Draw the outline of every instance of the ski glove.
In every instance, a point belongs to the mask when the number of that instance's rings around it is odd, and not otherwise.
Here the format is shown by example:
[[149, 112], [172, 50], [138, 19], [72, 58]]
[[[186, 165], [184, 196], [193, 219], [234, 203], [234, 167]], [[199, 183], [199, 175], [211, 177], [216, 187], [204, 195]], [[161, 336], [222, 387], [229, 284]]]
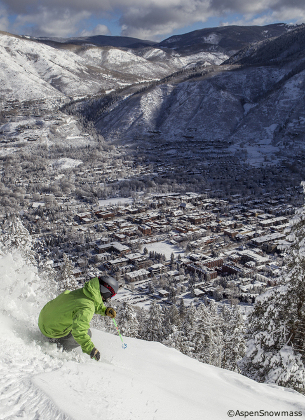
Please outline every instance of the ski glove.
[[113, 308], [109, 307], [108, 306], [105, 312], [105, 315], [111, 317], [111, 318], [115, 318], [116, 316], [116, 312]]
[[100, 359], [100, 352], [94, 347], [91, 352], [90, 355], [90, 357], [96, 360], [97, 361], [101, 360]]

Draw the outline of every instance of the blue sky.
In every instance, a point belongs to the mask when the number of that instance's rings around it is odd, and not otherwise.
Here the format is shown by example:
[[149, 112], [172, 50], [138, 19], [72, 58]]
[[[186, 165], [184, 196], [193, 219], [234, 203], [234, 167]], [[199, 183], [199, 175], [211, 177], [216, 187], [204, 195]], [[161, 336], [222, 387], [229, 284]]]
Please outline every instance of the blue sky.
[[158, 41], [175, 34], [180, 34], [207, 27], [230, 25], [264, 25], [281, 22], [288, 23], [305, 23], [305, 6], [303, 0], [174, 0], [48, 0], [0, 0], [0, 30], [6, 31], [17, 34], [23, 34], [37, 36], [57, 36], [62, 37], [100, 35], [122, 35]]

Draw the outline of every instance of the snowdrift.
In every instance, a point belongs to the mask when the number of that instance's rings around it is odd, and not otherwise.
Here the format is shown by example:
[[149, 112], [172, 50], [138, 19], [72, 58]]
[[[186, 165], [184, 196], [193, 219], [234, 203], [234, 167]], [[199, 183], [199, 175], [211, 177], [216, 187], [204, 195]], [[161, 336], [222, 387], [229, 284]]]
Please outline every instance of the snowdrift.
[[0, 418], [5, 420], [18, 418], [51, 420], [55, 419], [94, 420], [104, 418], [108, 420], [149, 419], [161, 420], [210, 419], [225, 419], [229, 410], [274, 412], [305, 413], [305, 398], [297, 392], [275, 386], [260, 384], [235, 373], [210, 366], [202, 364], [158, 343], [126, 338], [127, 349], [122, 349], [120, 338], [115, 335], [92, 329], [92, 340], [103, 356], [99, 362], [94, 361], [78, 350], [68, 353], [62, 351], [42, 337], [37, 326], [37, 315], [47, 299], [45, 283], [40, 281], [34, 267], [30, 266], [17, 254], [0, 257], [0, 323], [1, 379]]

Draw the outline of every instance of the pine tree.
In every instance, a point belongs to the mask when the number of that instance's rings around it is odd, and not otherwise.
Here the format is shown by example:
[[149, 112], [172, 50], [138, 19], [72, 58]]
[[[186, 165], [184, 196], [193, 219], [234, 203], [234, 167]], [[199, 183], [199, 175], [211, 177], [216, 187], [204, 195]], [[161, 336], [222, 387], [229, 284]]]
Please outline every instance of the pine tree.
[[180, 330], [176, 337], [176, 348], [183, 353], [191, 357], [194, 357], [195, 347], [194, 339], [196, 327], [196, 309], [192, 304], [186, 309], [186, 313]]
[[195, 353], [196, 358], [202, 362], [214, 365], [220, 367], [221, 365], [223, 345], [222, 328], [222, 320], [218, 313], [217, 307], [212, 301], [208, 307], [202, 304], [198, 309], [197, 314], [197, 323], [195, 344], [196, 342]]
[[243, 317], [241, 312], [238, 306], [229, 307], [225, 305], [223, 306], [222, 315], [223, 321], [222, 325], [223, 341], [222, 355], [221, 366], [222, 368], [239, 372], [240, 370], [237, 364], [241, 361], [245, 354], [245, 325]]
[[183, 320], [186, 314], [186, 307], [184, 303], [184, 301], [181, 297], [180, 302], [178, 307], [179, 309], [179, 313], [181, 320]]
[[61, 291], [68, 290], [74, 290], [78, 288], [80, 288], [79, 287], [78, 283], [73, 274], [74, 265], [73, 264], [69, 259], [67, 255], [63, 253], [63, 263], [60, 272], [58, 280], [59, 282], [59, 287]]
[[286, 270], [282, 274], [282, 285], [260, 297], [250, 317], [247, 335], [248, 339], [247, 353], [241, 364], [242, 370], [244, 374], [260, 382], [267, 382], [298, 389], [305, 389], [305, 265], [305, 254], [304, 250], [305, 240], [305, 215], [303, 207], [297, 214], [291, 222], [290, 234], [288, 239], [292, 240], [292, 244], [286, 256]]
[[148, 292], [149, 294], [153, 294], [155, 292], [155, 288], [153, 283], [152, 281], [148, 283]]
[[138, 327], [138, 338], [146, 340], [146, 323], [148, 315], [147, 316], [147, 312], [144, 308], [140, 308], [137, 313]]
[[171, 301], [174, 305], [176, 302], [176, 294], [177, 296], [176, 288], [175, 288], [171, 286], [169, 289], [169, 297], [170, 303]]
[[162, 316], [162, 310], [160, 306], [154, 301], [152, 301], [148, 312], [148, 316], [145, 325], [145, 330], [144, 334], [147, 341], [155, 341], [162, 342], [163, 336], [163, 330], [162, 325], [163, 327]]
[[175, 257], [174, 253], [171, 253], [170, 260], [170, 264], [172, 270], [174, 267], [175, 261]]
[[126, 302], [124, 302], [122, 306], [118, 312], [117, 318], [117, 322], [119, 326], [120, 330], [123, 336], [124, 335], [130, 337], [138, 337], [139, 325], [139, 324], [136, 313], [134, 309], [131, 305]]
[[35, 254], [32, 250], [32, 238], [27, 229], [24, 227], [20, 218], [14, 215], [10, 215], [12, 216], [7, 216], [2, 225], [1, 238], [1, 250], [7, 253], [17, 250], [27, 259], [33, 264], [35, 264]]
[[194, 298], [195, 296], [195, 289], [193, 283], [192, 285], [190, 282], [188, 286], [191, 297]]
[[170, 347], [176, 347], [176, 340], [178, 332], [181, 326], [181, 320], [180, 316], [179, 311], [176, 305], [172, 305], [168, 308], [165, 308], [164, 312], [163, 310], [163, 332], [164, 330], [163, 344]]
[[212, 328], [210, 316], [209, 312], [206, 306], [202, 304], [199, 307], [196, 312], [196, 323], [195, 327], [193, 331], [194, 335], [194, 356], [198, 360], [205, 363], [211, 363], [210, 352], [210, 344], [211, 340]]

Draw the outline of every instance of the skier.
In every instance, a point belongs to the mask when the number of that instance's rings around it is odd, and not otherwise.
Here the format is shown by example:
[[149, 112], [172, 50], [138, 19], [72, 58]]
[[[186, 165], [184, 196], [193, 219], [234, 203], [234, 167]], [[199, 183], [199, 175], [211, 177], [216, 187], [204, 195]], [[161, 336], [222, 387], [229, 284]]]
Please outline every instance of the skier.
[[38, 323], [41, 332], [53, 342], [61, 344], [66, 351], [76, 347], [81, 346], [83, 352], [88, 354], [97, 361], [100, 359], [100, 353], [95, 347], [91, 339], [90, 322], [94, 314], [98, 314], [115, 318], [116, 312], [113, 308], [105, 306], [104, 301], [114, 296], [117, 292], [119, 287], [118, 283], [113, 277], [107, 276], [98, 276], [85, 283], [85, 287], [72, 291], [67, 290], [46, 304], [40, 312]]

